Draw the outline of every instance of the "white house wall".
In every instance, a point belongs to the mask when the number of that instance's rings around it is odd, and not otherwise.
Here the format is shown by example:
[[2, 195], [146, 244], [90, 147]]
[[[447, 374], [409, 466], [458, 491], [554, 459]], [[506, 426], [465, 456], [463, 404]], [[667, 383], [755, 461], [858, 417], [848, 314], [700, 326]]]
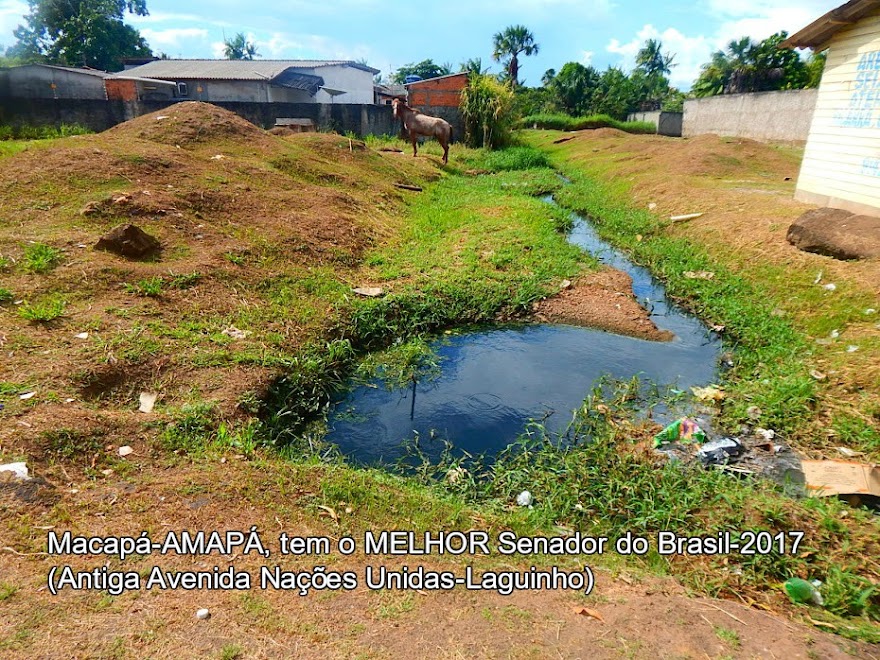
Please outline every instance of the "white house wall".
[[323, 77], [325, 86], [332, 89], [345, 91], [346, 93], [332, 98], [325, 90], [319, 90], [315, 98], [318, 103], [331, 103], [360, 104], [374, 104], [373, 85], [373, 76], [370, 72], [348, 66], [331, 65], [314, 68], [314, 74]]
[[796, 198], [811, 203], [880, 216], [880, 10], [847, 29], [841, 31], [830, 41], [828, 58], [822, 79], [798, 182]]

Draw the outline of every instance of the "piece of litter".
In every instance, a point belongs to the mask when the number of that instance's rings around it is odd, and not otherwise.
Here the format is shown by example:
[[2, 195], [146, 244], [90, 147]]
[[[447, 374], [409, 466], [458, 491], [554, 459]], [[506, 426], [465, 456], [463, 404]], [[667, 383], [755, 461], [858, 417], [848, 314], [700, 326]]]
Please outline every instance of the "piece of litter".
[[774, 430], [768, 429], [758, 428], [755, 432], [757, 436], [758, 436], [765, 440], [769, 441], [775, 438], [776, 434]]
[[818, 381], [822, 381], [826, 380], [827, 376], [826, 374], [820, 371], [814, 369], [809, 372], [814, 379]]
[[135, 452], [132, 447], [125, 445], [118, 448], [117, 452], [120, 457], [125, 457]]
[[703, 401], [722, 401], [726, 396], [722, 389], [712, 386], [706, 387], [691, 387], [691, 391], [698, 400]]
[[657, 208], [657, 204], [653, 202], [648, 204], [648, 209], [650, 210], [654, 210]]
[[23, 480], [30, 480], [29, 472], [25, 462], [14, 462], [11, 463], [0, 465], [0, 472], [11, 472], [16, 479]]
[[569, 289], [572, 285], [571, 281], [567, 279], [565, 279], [560, 283], [559, 288], [563, 290]]
[[82, 332], [75, 335], [75, 338], [84, 340], [89, 338], [89, 333], [87, 332]]
[[384, 291], [382, 287], [359, 287], [353, 289], [354, 293], [364, 296], [369, 297], [377, 297], [382, 295]]
[[842, 455], [848, 458], [854, 458], [865, 455], [863, 452], [856, 451], [846, 447], [839, 446], [834, 448]]
[[814, 280], [814, 284], [818, 285], [821, 281], [822, 279], [823, 273], [824, 272], [820, 271], [819, 272]]
[[853, 353], [859, 350], [859, 347], [855, 345], [849, 345], [847, 348], [847, 353]]
[[158, 393], [141, 392], [139, 398], [139, 412], [148, 413], [152, 412], [156, 401], [158, 397]]
[[692, 213], [688, 214], [672, 216], [668, 219], [673, 222], [694, 219], [701, 217], [704, 213]]
[[225, 156], [221, 154], [218, 154], [211, 157], [211, 160], [220, 160], [225, 158]]
[[113, 472], [113, 470], [111, 469], [104, 469], [106, 470], [102, 470], [101, 473], [104, 476], [110, 476]]
[[522, 492], [517, 496], [516, 503], [520, 506], [532, 506], [534, 499], [530, 492], [526, 490]]
[[167, 119], [168, 117], [169, 116], [161, 115], [159, 116], [157, 116], [156, 118], [157, 122], [159, 120]]
[[65, 398], [65, 403], [71, 403], [75, 401], [75, 399], [73, 398], [67, 398], [66, 400]]
[[604, 623], [605, 621], [601, 614], [597, 610], [589, 608], [583, 607], [577, 607], [573, 609], [575, 614], [592, 618]]
[[833, 283], [829, 283], [824, 285], [823, 284], [823, 288], [828, 291], [835, 291], [837, 286]]
[[840, 336], [840, 332], [839, 331], [835, 329], [829, 333], [829, 337], [833, 339], [835, 339], [839, 337]]
[[869, 308], [865, 310], [864, 314], [867, 315], [872, 315], [877, 313], [877, 310], [873, 308]]
[[197, 619], [205, 620], [211, 617], [210, 612], [207, 608], [203, 608], [196, 611], [195, 615]]
[[20, 400], [26, 400], [31, 399], [34, 395], [35, 397], [35, 392], [31, 391], [31, 392], [24, 393], [19, 396]]
[[687, 271], [683, 273], [685, 278], [691, 279], [695, 279], [710, 280], [714, 278], [714, 272], [708, 271]]
[[222, 334], [228, 336], [233, 339], [239, 340], [244, 339], [250, 334], [250, 331], [246, 331], [240, 330], [234, 327], [235, 326], [230, 326], [222, 331]]

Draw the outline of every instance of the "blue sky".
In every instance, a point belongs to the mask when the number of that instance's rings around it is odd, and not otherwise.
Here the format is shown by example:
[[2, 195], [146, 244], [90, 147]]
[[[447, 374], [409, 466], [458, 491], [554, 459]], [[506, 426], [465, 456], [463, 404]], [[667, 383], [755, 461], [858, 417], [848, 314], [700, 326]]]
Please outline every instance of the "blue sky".
[[[636, 51], [647, 38], [658, 38], [676, 57], [671, 82], [687, 90], [712, 51], [743, 35], [761, 39], [781, 29], [797, 31], [844, 0], [709, 0], [702, 2], [671, 0], [649, 3], [642, 0], [507, 0], [502, 3], [485, 0], [324, 0], [285, 0], [281, 2], [226, 0], [147, 0], [150, 17], [128, 17], [127, 22], [138, 28], [154, 50], [175, 57], [221, 57], [223, 37], [242, 31], [257, 43], [259, 53], [266, 59], [364, 59], [385, 74], [404, 64], [430, 58], [439, 63], [450, 62], [456, 70], [465, 59], [479, 57], [497, 73], [501, 66], [491, 61], [492, 35], [510, 24], [526, 24], [540, 45], [539, 55], [522, 59], [520, 78], [530, 85], [538, 85], [544, 71], [574, 60], [603, 69], [609, 65], [631, 69]], [[12, 31], [28, 10], [23, 0], [0, 0], [0, 45], [13, 44]]]

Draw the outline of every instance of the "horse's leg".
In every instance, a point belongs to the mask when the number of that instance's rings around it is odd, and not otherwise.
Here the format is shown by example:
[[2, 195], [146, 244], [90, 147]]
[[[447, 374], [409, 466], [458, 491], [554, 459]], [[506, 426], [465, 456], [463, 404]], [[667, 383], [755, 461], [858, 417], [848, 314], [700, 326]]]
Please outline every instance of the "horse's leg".
[[412, 146], [413, 148], [413, 157], [417, 157], [417, 142], [418, 136], [413, 132], [410, 133], [410, 134]]
[[444, 164], [448, 163], [449, 141], [448, 136], [442, 134], [438, 139], [444, 151], [442, 160]]

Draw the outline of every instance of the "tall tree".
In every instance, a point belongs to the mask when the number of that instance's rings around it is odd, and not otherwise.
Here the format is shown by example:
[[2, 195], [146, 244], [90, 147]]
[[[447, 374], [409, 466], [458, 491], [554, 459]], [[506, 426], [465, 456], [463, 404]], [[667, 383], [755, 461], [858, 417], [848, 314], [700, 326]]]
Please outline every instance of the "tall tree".
[[520, 25], [509, 26], [509, 27], [493, 36], [493, 51], [492, 56], [495, 61], [503, 62], [507, 70], [510, 82], [515, 89], [519, 84], [518, 74], [519, 70], [519, 54], [530, 56], [539, 52], [539, 45], [535, 43], [533, 34], [524, 26]]
[[591, 110], [593, 93], [599, 82], [599, 74], [594, 68], [585, 66], [576, 62], [567, 62], [560, 70], [549, 84], [554, 104], [560, 110], [574, 116], [586, 114]]
[[147, 16], [146, 0], [28, 0], [29, 12], [24, 16], [26, 25], [20, 25], [13, 31], [18, 42], [7, 50], [7, 55], [26, 61], [40, 61], [73, 66], [84, 66], [111, 71], [122, 70], [125, 57], [149, 57], [152, 53], [146, 42], [137, 30], [123, 23], [125, 14]]
[[697, 96], [709, 96], [717, 94], [765, 91], [802, 88], [811, 84], [820, 73], [822, 65], [818, 62], [805, 63], [798, 54], [789, 49], [780, 49], [778, 45], [788, 37], [784, 30], [760, 42], [755, 42], [747, 36], [730, 42], [726, 50], [713, 53], [711, 61], [702, 66], [700, 75], [691, 90]]
[[403, 84], [407, 76], [412, 75], [416, 75], [424, 79], [429, 79], [452, 73], [450, 66], [445, 63], [441, 65], [436, 64], [430, 59], [426, 59], [421, 62], [407, 64], [398, 68], [391, 77], [392, 82], [398, 84]]
[[668, 53], [662, 54], [662, 42], [654, 39], [648, 39], [645, 44], [638, 52], [636, 58], [637, 69], [641, 69], [649, 77], [670, 75], [672, 65], [673, 66], [674, 55]]
[[249, 41], [244, 33], [239, 32], [232, 37], [224, 40], [224, 58], [231, 60], [252, 60], [259, 55], [255, 42]]

